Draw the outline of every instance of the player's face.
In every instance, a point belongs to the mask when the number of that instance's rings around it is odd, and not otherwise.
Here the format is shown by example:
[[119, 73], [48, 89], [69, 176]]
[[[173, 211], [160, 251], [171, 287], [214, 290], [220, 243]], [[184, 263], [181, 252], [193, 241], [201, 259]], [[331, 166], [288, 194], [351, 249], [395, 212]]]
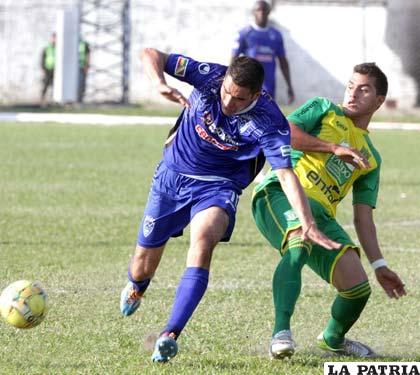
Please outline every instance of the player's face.
[[224, 79], [221, 88], [221, 104], [222, 112], [227, 116], [231, 116], [236, 113], [241, 111], [247, 107], [258, 97], [260, 93], [252, 94], [248, 88], [239, 86], [233, 82], [232, 78], [228, 74]]
[[355, 118], [367, 115], [372, 115], [380, 106], [384, 101], [386, 97], [377, 94], [375, 86], [375, 77], [358, 73], [354, 73], [347, 85], [344, 97], [343, 106], [345, 114], [351, 118]]
[[268, 22], [268, 18], [270, 11], [269, 7], [263, 3], [262, 1], [257, 3], [253, 10], [254, 19], [256, 24], [260, 27], [264, 27], [266, 26]]

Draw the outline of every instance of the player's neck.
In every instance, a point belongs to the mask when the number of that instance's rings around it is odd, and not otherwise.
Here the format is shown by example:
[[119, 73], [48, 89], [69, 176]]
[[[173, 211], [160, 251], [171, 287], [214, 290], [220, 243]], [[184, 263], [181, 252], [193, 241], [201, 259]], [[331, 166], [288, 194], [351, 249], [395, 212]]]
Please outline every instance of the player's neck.
[[373, 114], [368, 114], [370, 115], [364, 115], [356, 117], [350, 117], [356, 127], [365, 130], [367, 130]]
[[268, 21], [263, 27], [262, 25], [258, 25], [254, 22], [252, 22], [251, 25], [254, 29], [261, 31], [263, 31], [267, 30], [268, 26]]

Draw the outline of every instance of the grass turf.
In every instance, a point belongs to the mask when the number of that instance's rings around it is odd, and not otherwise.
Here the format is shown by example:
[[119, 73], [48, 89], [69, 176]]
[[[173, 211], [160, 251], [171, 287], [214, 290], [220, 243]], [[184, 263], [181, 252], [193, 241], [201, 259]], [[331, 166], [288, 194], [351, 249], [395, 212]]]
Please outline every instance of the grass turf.
[[[324, 327], [334, 295], [334, 291], [305, 268], [303, 286], [292, 324], [298, 347], [296, 355], [288, 362], [269, 361], [267, 353], [273, 318], [271, 279], [278, 257], [258, 232], [251, 218], [250, 207], [251, 188], [245, 191], [240, 202], [235, 232], [230, 243], [219, 245], [214, 255], [209, 290], [179, 340], [180, 353], [168, 367], [150, 364], [150, 338], [162, 328], [168, 316], [176, 286], [183, 271], [188, 240], [188, 229], [184, 236], [170, 242], [140, 311], [130, 318], [121, 318], [118, 307], [119, 293], [125, 284], [127, 263], [134, 246], [139, 222], [155, 165], [160, 158], [162, 145], [168, 131], [167, 127], [102, 127], [50, 124], [38, 125], [1, 123], [0, 132], [0, 289], [13, 281], [24, 278], [40, 280], [49, 294], [51, 307], [45, 322], [31, 330], [17, 330], [1, 322], [0, 374], [131, 374], [135, 373], [222, 374], [323, 374], [323, 362], [332, 360], [315, 349], [315, 337]], [[418, 173], [418, 134], [414, 132], [376, 131], [371, 135], [383, 158], [383, 165], [380, 197], [375, 215], [379, 237], [386, 259], [405, 281], [409, 295], [398, 301], [387, 299], [367, 266], [373, 287], [372, 296], [365, 310], [349, 335], [368, 344], [385, 356], [381, 361], [420, 361], [420, 322], [418, 316], [420, 297], [416, 288], [420, 283], [417, 261], [420, 243], [416, 232], [420, 223], [418, 196], [420, 177]], [[349, 198], [339, 208], [339, 220], [353, 236], [351, 203]]]

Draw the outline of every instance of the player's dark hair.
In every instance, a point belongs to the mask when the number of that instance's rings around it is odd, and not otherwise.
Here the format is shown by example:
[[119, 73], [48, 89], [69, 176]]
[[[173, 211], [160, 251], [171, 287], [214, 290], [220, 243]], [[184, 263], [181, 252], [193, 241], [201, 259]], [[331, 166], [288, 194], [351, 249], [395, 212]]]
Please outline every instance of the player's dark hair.
[[259, 0], [254, 3], [253, 10], [254, 11], [259, 8], [263, 8], [264, 12], [268, 13], [266, 14], [270, 13], [271, 10], [271, 6], [267, 1], [263, 0]]
[[227, 70], [226, 75], [229, 75], [234, 83], [239, 86], [248, 88], [252, 94], [254, 94], [261, 91], [264, 79], [264, 69], [260, 62], [257, 61], [257, 60], [247, 56], [238, 56], [233, 59]]
[[373, 61], [372, 63], [364, 63], [356, 65], [353, 70], [354, 73], [357, 73], [370, 76], [375, 78], [375, 87], [378, 95], [385, 96], [387, 95], [388, 87], [388, 81], [386, 76], [380, 68]]

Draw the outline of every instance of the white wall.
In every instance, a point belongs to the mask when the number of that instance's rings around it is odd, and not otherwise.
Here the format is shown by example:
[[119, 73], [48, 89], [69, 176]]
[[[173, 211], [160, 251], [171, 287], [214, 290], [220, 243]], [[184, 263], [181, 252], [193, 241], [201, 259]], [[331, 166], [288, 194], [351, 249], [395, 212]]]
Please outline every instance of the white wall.
[[[283, 31], [295, 92], [297, 105], [316, 95], [326, 96], [340, 102], [344, 86], [354, 65], [363, 61], [375, 61], [387, 73], [390, 83], [389, 98], [397, 99], [399, 107], [409, 107], [414, 104], [417, 93], [417, 87], [413, 79], [408, 75], [407, 62], [402, 63], [402, 58], [407, 58], [407, 49], [412, 49], [412, 45], [403, 44], [404, 39], [418, 40], [404, 28], [411, 8], [420, 11], [419, 0], [404, 0], [403, 6], [399, 0], [389, 0], [390, 7], [368, 6], [363, 14], [362, 8], [346, 6], [293, 5], [289, 2], [275, 6], [270, 19]], [[209, 2], [194, 2], [190, 0], [132, 0], [132, 42], [130, 80], [130, 98], [131, 102], [162, 101], [144, 75], [138, 56], [140, 48], [150, 46], [169, 52], [173, 51], [187, 54], [197, 59], [225, 63], [229, 62], [231, 48], [236, 31], [248, 23], [253, 0], [213, 0]], [[0, 57], [0, 103], [21, 102], [38, 102], [41, 76], [39, 61], [42, 47], [47, 41], [54, 24], [57, 10], [77, 1], [75, 0], [23, 0], [17, 1], [7, 0], [0, 7], [0, 48], [9, 55]], [[283, 104], [285, 97], [284, 82], [279, 78], [278, 100]], [[180, 89], [187, 93], [190, 89], [183, 85]], [[393, 12], [393, 24], [389, 19], [389, 12]], [[391, 50], [388, 45], [391, 39], [394, 46]]]

